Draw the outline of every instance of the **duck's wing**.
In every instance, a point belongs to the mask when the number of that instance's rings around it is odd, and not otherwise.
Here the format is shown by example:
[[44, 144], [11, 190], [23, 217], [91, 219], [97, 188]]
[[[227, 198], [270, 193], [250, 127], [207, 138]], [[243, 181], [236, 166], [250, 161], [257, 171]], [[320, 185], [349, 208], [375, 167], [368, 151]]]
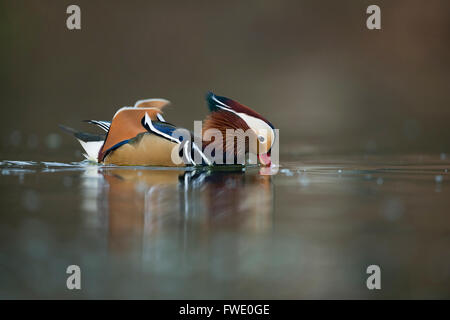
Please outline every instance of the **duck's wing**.
[[[142, 120], [142, 124], [148, 132], [152, 133], [161, 138], [173, 143], [179, 144], [180, 145], [179, 149], [184, 158], [186, 164], [196, 165], [195, 161], [192, 158], [192, 147], [191, 143], [192, 139], [192, 133], [185, 129], [178, 128], [168, 123], [157, 121], [153, 121], [147, 113]], [[183, 142], [184, 139], [183, 134], [178, 135], [174, 135], [174, 131], [178, 129], [183, 130], [185, 135], [187, 139]]]
[[[180, 152], [183, 156], [184, 160], [186, 164], [196, 165], [200, 165], [204, 164], [211, 165], [211, 161], [205, 155], [202, 151], [195, 143], [193, 134], [189, 130], [175, 127], [174, 125], [164, 122], [154, 121], [146, 114], [142, 121], [142, 125], [146, 128], [148, 132], [152, 133], [162, 138], [174, 143], [180, 144]], [[198, 158], [194, 155], [197, 153], [200, 155], [200, 159], [196, 160]], [[175, 135], [174, 130], [179, 130]]]
[[[185, 129], [175, 127], [174, 125], [156, 120], [152, 120], [153, 117], [149, 115], [147, 109], [140, 121], [143, 132], [139, 132], [135, 137], [122, 140], [108, 150], [103, 158], [103, 162], [107, 164], [132, 165], [180, 166], [191, 165], [196, 165], [191, 156], [192, 151], [191, 137], [192, 133]], [[143, 114], [138, 114], [136, 107], [133, 111], [125, 111], [132, 112], [136, 115], [136, 121]], [[115, 121], [113, 120], [110, 133], [114, 130]]]
[[[163, 113], [162, 109], [170, 104], [170, 101], [160, 98], [153, 98], [149, 99], [145, 99], [139, 100], [134, 104], [134, 108], [152, 108], [160, 110], [156, 115], [156, 119], [161, 122], [166, 122], [162, 114]], [[95, 120], [83, 120], [85, 122], [96, 125], [107, 133], [109, 130], [111, 125], [111, 121], [101, 120]]]
[[105, 138], [105, 134], [94, 134], [78, 131], [72, 128], [63, 125], [59, 125], [60, 128], [66, 132], [76, 137], [79, 142], [82, 146], [85, 151], [84, 156], [87, 160], [94, 162], [98, 162], [98, 159], [97, 159], [99, 151], [104, 142]]
[[150, 119], [157, 119], [157, 115], [161, 112], [160, 109], [151, 107], [141, 107], [137, 108], [133, 107], [123, 107], [117, 111], [112, 120], [104, 143], [100, 149], [98, 158], [100, 162], [103, 160], [106, 154], [124, 144], [141, 133], [147, 132], [147, 129], [143, 126], [141, 122], [145, 115], [147, 114]]
[[162, 115], [162, 109], [170, 104], [170, 101], [160, 98], [154, 98], [150, 99], [147, 99], [139, 100], [135, 103], [134, 107], [137, 108], [156, 108], [160, 110], [161, 112], [156, 115], [157, 116], [157, 120], [161, 122], [166, 122], [163, 116]]
[[96, 125], [106, 132], [108, 132], [110, 128], [111, 124], [111, 122], [110, 121], [100, 120], [84, 120], [84, 122], [85, 122]]

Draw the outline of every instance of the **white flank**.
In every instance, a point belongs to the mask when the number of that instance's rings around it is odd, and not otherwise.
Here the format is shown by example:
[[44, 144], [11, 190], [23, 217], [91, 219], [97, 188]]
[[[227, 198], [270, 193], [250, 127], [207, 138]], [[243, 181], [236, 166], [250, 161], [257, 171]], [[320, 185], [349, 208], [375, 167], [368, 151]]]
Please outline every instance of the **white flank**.
[[86, 153], [84, 154], [83, 154], [88, 161], [97, 162], [98, 162], [98, 154], [104, 142], [105, 141], [93, 141], [85, 142], [79, 139], [77, 139], [80, 143]]

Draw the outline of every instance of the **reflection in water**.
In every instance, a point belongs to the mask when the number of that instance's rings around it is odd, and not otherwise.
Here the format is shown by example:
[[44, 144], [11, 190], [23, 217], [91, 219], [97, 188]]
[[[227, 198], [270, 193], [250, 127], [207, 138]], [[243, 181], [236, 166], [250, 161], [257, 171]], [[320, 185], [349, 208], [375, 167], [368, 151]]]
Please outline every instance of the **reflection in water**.
[[[140, 251], [147, 259], [151, 253], [149, 247], [156, 248], [152, 243], [158, 240], [158, 235], [177, 227], [181, 241], [180, 246], [186, 248], [190, 232], [207, 235], [208, 231], [218, 231], [230, 229], [242, 229], [248, 232], [258, 233], [266, 231], [271, 227], [273, 207], [273, 190], [270, 176], [260, 175], [255, 171], [240, 168], [229, 171], [231, 169], [200, 171], [163, 170], [127, 168], [105, 168], [99, 173], [87, 172], [83, 176], [84, 193], [82, 207], [92, 214], [96, 214], [100, 225], [105, 225], [104, 217], [107, 217], [109, 247], [112, 252], [120, 253], [141, 247]], [[96, 204], [95, 209], [92, 205], [94, 200]], [[97, 174], [97, 179], [91, 179]]]
[[[223, 169], [211, 171], [185, 171], [178, 169], [97, 166], [85, 162], [69, 164], [9, 161], [0, 161], [3, 211], [0, 226], [0, 273], [0, 297], [49, 298], [73, 298], [74, 293], [66, 289], [66, 267], [71, 264], [79, 264], [83, 271], [83, 290], [78, 294], [85, 298], [216, 298], [220, 299], [315, 298], [448, 298], [450, 276], [448, 195], [450, 162], [439, 157], [396, 157], [367, 160], [349, 157], [340, 162], [335, 158], [285, 162], [276, 176], [264, 175], [255, 167]], [[366, 267], [375, 263], [383, 269], [384, 289], [376, 293], [366, 289]]]

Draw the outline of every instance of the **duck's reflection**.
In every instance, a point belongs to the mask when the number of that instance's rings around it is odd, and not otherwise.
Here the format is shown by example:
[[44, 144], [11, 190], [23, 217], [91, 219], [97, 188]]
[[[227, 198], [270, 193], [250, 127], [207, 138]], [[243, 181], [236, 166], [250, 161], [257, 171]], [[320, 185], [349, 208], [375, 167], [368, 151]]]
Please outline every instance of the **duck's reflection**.
[[[195, 171], [142, 169], [130, 168], [104, 168], [100, 171], [102, 183], [97, 200], [98, 210], [102, 210], [108, 218], [108, 241], [110, 249], [114, 251], [123, 251], [158, 241], [159, 236], [176, 235], [186, 247], [191, 233], [196, 236], [208, 237], [208, 233], [218, 231], [243, 232], [264, 232], [270, 229], [272, 224], [273, 192], [270, 176], [259, 175], [257, 171], [239, 169], [233, 170]], [[90, 197], [83, 201], [92, 201]]]

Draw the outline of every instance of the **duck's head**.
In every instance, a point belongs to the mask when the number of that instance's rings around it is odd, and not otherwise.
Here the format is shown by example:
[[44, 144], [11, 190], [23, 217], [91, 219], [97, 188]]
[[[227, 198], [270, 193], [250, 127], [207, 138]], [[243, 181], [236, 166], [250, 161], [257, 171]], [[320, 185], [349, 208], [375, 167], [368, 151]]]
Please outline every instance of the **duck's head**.
[[[275, 140], [275, 133], [273, 125], [266, 119], [254, 110], [231, 99], [213, 94], [212, 92], [208, 92], [206, 97], [211, 114], [208, 116], [203, 125], [203, 130], [214, 129], [219, 129], [225, 138], [227, 129], [241, 130], [250, 134], [247, 138], [256, 140], [256, 144], [247, 143], [245, 153], [250, 152], [258, 155], [259, 162], [263, 165], [267, 166], [271, 164], [270, 154], [272, 146]], [[223, 149], [226, 153], [228, 148], [233, 147], [234, 153], [238, 153], [238, 148], [234, 148], [234, 142], [227, 142], [224, 137]]]

